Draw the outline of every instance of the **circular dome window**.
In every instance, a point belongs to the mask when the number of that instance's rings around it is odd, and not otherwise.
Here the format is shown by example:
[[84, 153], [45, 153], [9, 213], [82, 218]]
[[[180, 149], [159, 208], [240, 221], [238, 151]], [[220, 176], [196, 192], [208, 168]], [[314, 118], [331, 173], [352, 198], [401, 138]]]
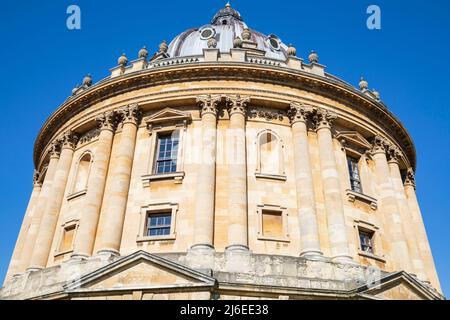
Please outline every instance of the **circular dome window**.
[[275, 50], [280, 50], [280, 41], [276, 36], [272, 35], [270, 37], [269, 35], [268, 41], [269, 45]]
[[200, 36], [202, 40], [206, 40], [212, 38], [215, 34], [215, 30], [212, 28], [204, 28], [200, 30]]

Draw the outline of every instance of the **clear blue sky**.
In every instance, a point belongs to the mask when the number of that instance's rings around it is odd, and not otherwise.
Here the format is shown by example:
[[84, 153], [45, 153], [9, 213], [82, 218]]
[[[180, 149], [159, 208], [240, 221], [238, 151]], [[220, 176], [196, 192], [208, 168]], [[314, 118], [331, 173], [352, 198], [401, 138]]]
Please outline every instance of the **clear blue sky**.
[[[450, 295], [450, 194], [449, 190], [450, 172], [449, 80], [450, 72], [450, 2], [446, 0], [423, 1], [415, 0], [402, 1], [328, 0], [304, 1], [236, 0], [230, 2], [243, 16], [249, 26], [266, 34], [275, 33], [286, 43], [294, 43], [299, 56], [306, 58], [312, 48], [319, 53], [321, 63], [328, 66], [327, 71], [356, 85], [361, 75], [366, 77], [371, 88], [376, 88], [381, 94], [384, 101], [406, 126], [415, 141], [418, 157], [417, 182], [419, 199], [444, 293]], [[31, 191], [33, 170], [32, 154], [34, 141], [40, 128], [48, 116], [67, 98], [75, 84], [81, 83], [84, 74], [91, 73], [96, 81], [108, 76], [108, 69], [116, 65], [118, 56], [124, 52], [133, 60], [144, 44], [152, 54], [163, 39], [170, 40], [184, 29], [208, 23], [217, 10], [226, 5], [224, 0], [155, 1], [145, 0], [112, 1], [102, 0], [90, 1], [86, 0], [32, 1], [4, 1], [0, 13], [1, 50], [0, 103], [2, 122], [0, 126], [1, 167], [0, 202], [0, 280], [5, 274]], [[382, 12], [382, 30], [372, 32], [366, 28], [366, 8], [371, 4], [380, 5]], [[79, 5], [82, 12], [82, 31], [69, 31], [66, 27], [66, 8], [73, 3]]]

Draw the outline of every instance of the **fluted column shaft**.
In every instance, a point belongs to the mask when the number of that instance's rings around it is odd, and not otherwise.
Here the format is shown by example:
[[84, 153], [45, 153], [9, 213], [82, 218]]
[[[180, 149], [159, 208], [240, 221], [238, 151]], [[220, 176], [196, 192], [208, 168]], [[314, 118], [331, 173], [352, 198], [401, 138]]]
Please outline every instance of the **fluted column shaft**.
[[229, 129], [231, 134], [227, 137], [231, 139], [230, 144], [232, 150], [227, 150], [229, 166], [229, 194], [228, 215], [229, 219], [228, 232], [228, 243], [227, 250], [248, 250], [248, 227], [247, 192], [247, 172], [246, 149], [246, 109], [247, 105], [250, 100], [248, 97], [242, 97], [239, 95], [227, 98], [228, 109], [230, 118], [230, 122]]
[[194, 240], [193, 249], [210, 249], [214, 248], [213, 244], [214, 228], [215, 194], [215, 185], [217, 142], [217, 119], [218, 105], [221, 98], [217, 96], [201, 96], [197, 98], [197, 102], [200, 106], [201, 120], [202, 129], [201, 144], [202, 149], [201, 154], [200, 164], [198, 172], [196, 198], [196, 208], [194, 222]]
[[86, 195], [83, 208], [76, 239], [75, 238], [73, 257], [87, 257], [92, 255], [100, 213], [104, 192], [110, 159], [116, 121], [116, 117], [114, 112], [108, 112], [99, 117], [97, 120], [100, 124], [100, 132], [94, 156], [94, 160], [89, 178]]
[[34, 270], [45, 268], [50, 252], [63, 199], [70, 169], [72, 163], [74, 150], [77, 140], [76, 135], [69, 131], [63, 137], [61, 154], [58, 162], [50, 195], [42, 217], [36, 242], [33, 252], [29, 269]]
[[318, 258], [323, 256], [320, 247], [315, 201], [313, 181], [311, 163], [310, 163], [308, 138], [307, 117], [312, 111], [310, 108], [292, 103], [288, 113], [292, 125], [292, 129], [294, 152], [294, 161], [297, 201], [298, 218], [300, 231], [300, 256], [311, 258]]
[[316, 121], [322, 179], [325, 204], [327, 215], [329, 238], [331, 249], [331, 253], [333, 261], [344, 263], [353, 263], [349, 250], [349, 246], [344, 212], [342, 195], [337, 166], [333, 144], [331, 129], [331, 122], [337, 116], [325, 110], [319, 109], [315, 117]]
[[106, 199], [105, 203], [106, 207], [101, 211], [105, 218], [103, 221], [104, 225], [101, 227], [100, 242], [98, 254], [106, 253], [119, 255], [120, 244], [121, 242], [130, 182], [136, 141], [138, 123], [140, 116], [140, 108], [136, 105], [131, 105], [119, 111], [122, 115], [123, 121], [122, 131], [118, 148], [117, 153], [112, 155], [115, 159], [115, 164], [112, 170], [111, 184], [105, 195]]
[[21, 263], [22, 265], [18, 272], [25, 271], [30, 265], [32, 256], [44, 211], [47, 203], [51, 194], [52, 186], [56, 170], [60, 155], [57, 145], [53, 144], [52, 147], [49, 163], [46, 172], [44, 181], [42, 185], [38, 200], [37, 199], [36, 207], [34, 211], [26, 237], [26, 242], [22, 250], [21, 257]]
[[404, 187], [409, 207], [411, 211], [412, 219], [414, 225], [417, 232], [417, 238], [419, 251], [425, 268], [425, 273], [428, 281], [438, 290], [442, 292], [436, 269], [426, 230], [417, 198], [416, 193], [416, 189], [414, 173], [412, 168], [409, 168], [407, 174]]
[[374, 142], [374, 147], [371, 154], [375, 164], [375, 171], [380, 199], [379, 211], [385, 216], [387, 223], [387, 229], [385, 233], [390, 239], [389, 243], [391, 244], [390, 252], [392, 256], [392, 263], [394, 267], [402, 269], [409, 272], [412, 272], [411, 262], [408, 248], [402, 223], [402, 220], [396, 199], [393, 185], [391, 181], [389, 168], [386, 155], [386, 148], [384, 140], [376, 136]]
[[424, 265], [420, 255], [413, 217], [413, 216], [408, 204], [401, 176], [398, 160], [398, 156], [391, 156], [388, 162], [393, 186], [396, 194], [397, 203], [403, 223], [403, 228], [408, 246], [412, 264], [412, 268], [418, 277], [423, 280], [425, 280]]
[[15, 247], [13, 253], [11, 260], [5, 280], [6, 281], [13, 276], [22, 272], [25, 271], [26, 267], [23, 262], [22, 253], [27, 241], [28, 233], [31, 228], [34, 215], [36, 215], [36, 210], [35, 210], [41, 190], [42, 185], [38, 181], [38, 175], [35, 171], [35, 177], [33, 189], [26, 211]]

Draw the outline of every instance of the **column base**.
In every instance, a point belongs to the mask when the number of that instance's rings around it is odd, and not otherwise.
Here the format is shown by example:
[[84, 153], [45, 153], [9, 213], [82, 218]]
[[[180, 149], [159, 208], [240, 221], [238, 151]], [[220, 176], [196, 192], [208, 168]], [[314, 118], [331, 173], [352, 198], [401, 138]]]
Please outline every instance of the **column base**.
[[335, 263], [351, 265], [358, 265], [358, 263], [354, 261], [352, 257], [347, 255], [339, 255], [341, 256], [336, 256], [331, 259], [332, 262]]
[[243, 245], [231, 245], [225, 248], [225, 266], [227, 272], [240, 273], [248, 273], [251, 269], [251, 252], [247, 246]]
[[99, 257], [102, 261], [106, 260], [110, 260], [115, 257], [119, 257], [120, 255], [119, 251], [118, 251], [114, 249], [102, 249], [97, 252], [97, 257]]
[[237, 244], [233, 245], [230, 245], [225, 248], [225, 252], [249, 252], [249, 247], [245, 245], [242, 245]]
[[195, 269], [206, 270], [204, 269], [210, 270], [214, 269], [215, 261], [215, 249], [213, 245], [207, 244], [196, 244], [191, 247], [188, 251], [186, 257], [186, 261], [188, 266]]
[[41, 267], [30, 267], [26, 269], [26, 273], [39, 271], [45, 268]]
[[317, 250], [306, 250], [299, 254], [299, 256], [302, 258], [309, 259], [307, 260], [322, 261], [329, 261], [329, 259], [325, 257], [324, 256], [322, 252]]
[[85, 260], [89, 258], [89, 255], [80, 253], [75, 253], [70, 256], [70, 260]]

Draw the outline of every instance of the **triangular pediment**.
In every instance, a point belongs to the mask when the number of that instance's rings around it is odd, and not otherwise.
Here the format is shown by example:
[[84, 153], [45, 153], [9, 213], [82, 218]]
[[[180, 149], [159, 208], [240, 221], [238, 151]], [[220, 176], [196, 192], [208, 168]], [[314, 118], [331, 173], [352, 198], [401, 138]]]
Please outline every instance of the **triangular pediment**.
[[440, 294], [430, 287], [426, 285], [413, 276], [412, 276], [405, 272], [396, 272], [388, 275], [380, 279], [378, 284], [370, 287], [364, 286], [358, 289], [361, 295], [371, 296], [377, 299], [390, 300], [432, 300], [444, 298]]
[[336, 137], [339, 141], [345, 140], [345, 144], [359, 148], [366, 150], [371, 149], [371, 144], [359, 133], [355, 131], [342, 131], [337, 134]]
[[152, 254], [143, 251], [139, 251], [131, 255], [118, 260], [84, 276], [78, 280], [68, 284], [64, 287], [68, 292], [81, 291], [94, 291], [127, 290], [150, 289], [174, 288], [211, 287], [215, 285], [215, 279], [202, 273], [184, 266]]
[[145, 119], [146, 124], [153, 124], [167, 122], [179, 122], [192, 119], [190, 113], [180, 111], [175, 109], [170, 108], [166, 108], [162, 110]]

